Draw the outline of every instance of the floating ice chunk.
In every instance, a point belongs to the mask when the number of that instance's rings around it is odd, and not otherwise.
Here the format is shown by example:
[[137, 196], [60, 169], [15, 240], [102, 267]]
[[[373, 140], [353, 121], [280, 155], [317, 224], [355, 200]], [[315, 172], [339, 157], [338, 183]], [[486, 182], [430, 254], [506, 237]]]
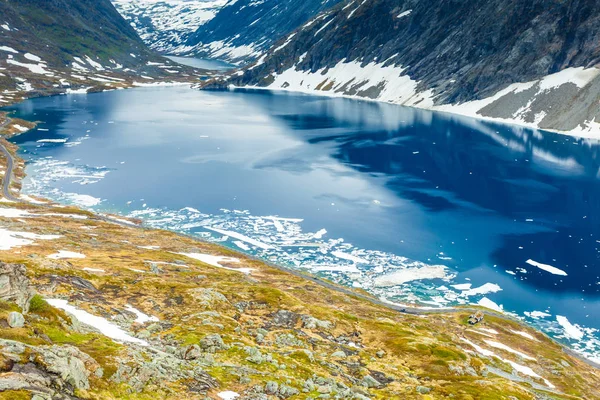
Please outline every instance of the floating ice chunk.
[[530, 259], [526, 260], [527, 264], [537, 267], [548, 272], [552, 274], [558, 275], [567, 276], [566, 272], [550, 265], [540, 263]]
[[232, 242], [241, 249], [245, 251], [251, 250], [249, 249], [251, 248], [242, 241], [237, 240], [237, 241]]
[[106, 336], [114, 340], [121, 342], [126, 342], [135, 343], [144, 346], [149, 346], [146, 341], [133, 337], [128, 334], [116, 325], [110, 322], [104, 318], [93, 315], [85, 311], [68, 304], [68, 300], [56, 299], [45, 299], [49, 304], [57, 308], [61, 309], [77, 318], [79, 321], [96, 329]]
[[478, 301], [478, 305], [485, 307], [498, 312], [503, 312], [503, 308], [499, 305], [486, 297], [484, 297]]
[[149, 316], [140, 311], [128, 304], [127, 304], [125, 308], [128, 311], [136, 315], [137, 318], [136, 318], [135, 322], [138, 323], [143, 324], [150, 321], [154, 322], [158, 322], [159, 320], [157, 317], [153, 316]]
[[223, 235], [229, 236], [245, 242], [260, 248], [265, 249], [270, 249], [273, 247], [270, 245], [262, 242], [236, 232], [225, 230], [219, 228], [209, 227], [205, 228], [219, 233]]
[[566, 316], [556, 316], [556, 320], [562, 327], [566, 337], [572, 339], [576, 340], [580, 340], [584, 337], [584, 332], [577, 326], [570, 323]]
[[536, 319], [549, 317], [552, 315], [545, 312], [537, 311], [533, 311], [531, 312], [524, 312], [525, 315], [531, 318]]
[[427, 279], [442, 279], [447, 278], [447, 267], [439, 265], [437, 266], [425, 266], [417, 268], [409, 268], [401, 270], [382, 276], [378, 277], [374, 280], [376, 286], [381, 287], [394, 286], [403, 284], [411, 281]]
[[43, 139], [37, 140], [37, 143], [65, 143], [68, 139], [64, 138], [66, 139]]
[[502, 291], [502, 289], [499, 285], [491, 283], [487, 283], [479, 287], [466, 290], [461, 293], [461, 296], [471, 296], [483, 294], [493, 293], [497, 292]]
[[54, 259], [82, 259], [87, 257], [85, 255], [80, 253], [63, 250], [59, 250], [58, 253], [50, 254], [52, 255], [47, 256], [47, 258]]
[[368, 261], [362, 258], [354, 256], [353, 255], [344, 253], [340, 251], [335, 251], [331, 252], [331, 254], [338, 258], [346, 260], [355, 262], [356, 263], [363, 263], [367, 265]]
[[471, 289], [472, 285], [471, 283], [464, 283], [466, 284], [462, 284], [450, 285], [455, 289], [463, 291], [463, 290], [467, 290]]

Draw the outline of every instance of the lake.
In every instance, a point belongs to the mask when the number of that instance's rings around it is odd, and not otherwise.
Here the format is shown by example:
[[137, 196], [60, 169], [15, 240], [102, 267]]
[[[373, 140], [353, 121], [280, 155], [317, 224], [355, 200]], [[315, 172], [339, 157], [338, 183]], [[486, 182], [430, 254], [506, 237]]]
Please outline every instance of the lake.
[[515, 315], [595, 360], [600, 362], [600, 142], [381, 103], [263, 91], [198, 91], [179, 86], [149, 88], [34, 99], [9, 108], [20, 118], [41, 121], [37, 129], [14, 138], [28, 164], [24, 192], [62, 202], [143, 219], [147, 225], [188, 233], [291, 268], [307, 270], [345, 285], [363, 288], [389, 301], [403, 304], [416, 302], [428, 307], [479, 304]]

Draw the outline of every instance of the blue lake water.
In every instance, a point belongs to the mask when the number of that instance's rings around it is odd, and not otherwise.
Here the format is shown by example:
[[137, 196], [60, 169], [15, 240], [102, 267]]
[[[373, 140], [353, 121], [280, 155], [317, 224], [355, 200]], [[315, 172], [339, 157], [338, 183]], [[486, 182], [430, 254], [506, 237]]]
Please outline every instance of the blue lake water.
[[600, 142], [379, 103], [261, 91], [203, 92], [181, 87], [162, 87], [35, 99], [10, 108], [21, 118], [41, 121], [37, 129], [14, 138], [28, 163], [24, 191], [60, 201], [144, 219], [148, 225], [184, 232], [293, 268], [306, 269], [340, 283], [363, 288], [396, 303], [417, 302], [433, 307], [472, 303], [505, 309], [600, 362]]

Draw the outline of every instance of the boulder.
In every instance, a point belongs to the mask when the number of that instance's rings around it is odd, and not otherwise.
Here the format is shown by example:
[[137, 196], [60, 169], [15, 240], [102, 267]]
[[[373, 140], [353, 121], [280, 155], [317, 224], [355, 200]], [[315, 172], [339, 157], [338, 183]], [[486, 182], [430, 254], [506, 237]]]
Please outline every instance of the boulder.
[[422, 386], [418, 386], [417, 385], [416, 390], [419, 394], [426, 394], [430, 393], [432, 389], [428, 387]]
[[199, 343], [201, 349], [206, 352], [213, 353], [221, 350], [225, 350], [229, 348], [224, 342], [219, 334], [210, 334], [201, 339], [200, 344]]
[[21, 264], [10, 264], [0, 262], [0, 300], [15, 302], [22, 310], [26, 314], [29, 310], [29, 303], [36, 292], [31, 288], [29, 280], [26, 275], [26, 267]]
[[7, 318], [8, 325], [12, 328], [20, 328], [24, 326], [25, 320], [22, 314], [18, 312], [10, 312]]

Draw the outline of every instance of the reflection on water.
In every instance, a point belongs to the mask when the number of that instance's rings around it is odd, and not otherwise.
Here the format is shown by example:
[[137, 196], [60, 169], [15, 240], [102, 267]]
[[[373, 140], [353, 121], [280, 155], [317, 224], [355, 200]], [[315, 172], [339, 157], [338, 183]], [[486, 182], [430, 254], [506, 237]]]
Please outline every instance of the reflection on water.
[[[67, 96], [33, 100], [14, 107], [21, 117], [43, 121], [40, 129], [15, 138], [30, 161], [25, 189], [32, 193], [144, 218], [151, 225], [191, 233], [296, 268], [306, 268], [341, 283], [359, 287], [396, 302], [417, 301], [434, 306], [490, 301], [559, 337], [565, 335], [555, 316], [563, 315], [582, 329], [584, 340], [569, 343], [599, 357], [600, 274], [598, 266], [600, 239], [599, 146], [597, 142], [386, 104], [257, 91], [201, 92], [180, 88], [150, 88], [82, 96]], [[41, 139], [62, 139], [67, 143], [37, 142]]]

